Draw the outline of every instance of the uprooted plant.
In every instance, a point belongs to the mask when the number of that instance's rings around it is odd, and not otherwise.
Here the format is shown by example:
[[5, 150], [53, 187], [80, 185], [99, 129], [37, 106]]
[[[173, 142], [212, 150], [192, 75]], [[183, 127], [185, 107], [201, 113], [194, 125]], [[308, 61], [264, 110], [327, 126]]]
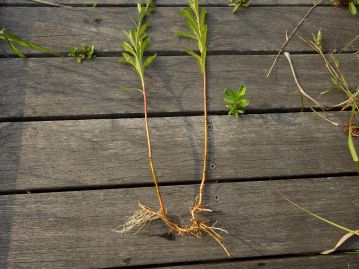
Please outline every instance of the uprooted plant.
[[147, 91], [145, 81], [145, 71], [155, 58], [156, 54], [148, 57], [144, 60], [144, 52], [150, 41], [150, 37], [147, 35], [148, 23], [144, 22], [145, 18], [153, 9], [152, 1], [148, 0], [146, 5], [137, 4], [138, 13], [138, 17], [137, 21], [132, 20], [135, 26], [130, 30], [125, 32], [129, 42], [123, 42], [122, 47], [124, 51], [122, 61], [130, 65], [137, 74], [140, 79], [141, 87], [134, 89], [140, 91], [143, 95], [146, 135], [147, 141], [149, 162], [152, 175], [160, 208], [156, 210], [140, 203], [140, 209], [117, 231], [121, 233], [130, 231], [135, 228], [140, 228], [148, 222], [156, 220], [162, 220], [170, 231], [174, 231], [180, 235], [189, 235], [197, 238], [201, 238], [203, 233], [208, 235], [218, 242], [228, 255], [230, 255], [224, 244], [223, 239], [219, 232], [225, 232], [225, 230], [215, 227], [209, 223], [208, 219], [197, 217], [200, 212], [211, 212], [211, 210], [204, 207], [203, 197], [207, 171], [208, 149], [208, 130], [207, 126], [208, 122], [206, 93], [207, 83], [206, 73], [207, 37], [207, 26], [205, 22], [206, 12], [205, 8], [199, 9], [198, 0], [187, 0], [188, 6], [180, 14], [185, 20], [190, 32], [178, 32], [179, 35], [196, 40], [198, 45], [199, 55], [192, 50], [186, 50], [186, 52], [195, 58], [200, 68], [203, 79], [204, 133], [204, 156], [201, 182], [198, 193], [192, 206], [190, 209], [191, 219], [189, 224], [178, 224], [171, 220], [167, 211], [164, 200], [161, 193], [152, 156], [152, 152], [150, 132], [147, 109]]
[[199, 8], [198, 0], [187, 0], [188, 6], [179, 13], [184, 19], [187, 25], [189, 32], [178, 32], [177, 34], [186, 38], [189, 38], [197, 41], [197, 45], [199, 53], [198, 54], [192, 50], [184, 50], [197, 61], [202, 76], [203, 84], [203, 102], [204, 120], [203, 125], [204, 129], [204, 147], [202, 176], [198, 194], [195, 199], [194, 203], [190, 210], [192, 218], [191, 219], [191, 223], [189, 229], [194, 231], [196, 238], [200, 236], [201, 232], [204, 232], [208, 234], [219, 243], [228, 255], [229, 254], [224, 244], [222, 236], [217, 233], [216, 230], [226, 232], [225, 230], [211, 226], [207, 226], [208, 220], [198, 217], [197, 214], [203, 212], [212, 212], [212, 210], [204, 207], [203, 197], [204, 195], [204, 188], [207, 176], [208, 150], [208, 124], [207, 101], [207, 77], [206, 73], [207, 59], [207, 35], [208, 27], [206, 23], [206, 14], [207, 10], [204, 8]]
[[334, 90], [342, 92], [346, 97], [346, 99], [331, 107], [325, 106], [309, 95], [300, 85], [296, 76], [290, 56], [288, 52], [284, 53], [288, 60], [291, 68], [294, 79], [298, 87], [302, 102], [303, 107], [305, 103], [317, 115], [329, 122], [335, 125], [340, 125], [337, 123], [332, 121], [318, 111], [318, 109], [324, 112], [331, 109], [339, 107], [343, 110], [350, 109], [350, 116], [347, 124], [344, 124], [344, 128], [348, 136], [348, 147], [355, 165], [357, 171], [359, 174], [359, 159], [353, 141], [353, 136], [358, 136], [358, 127], [354, 123], [359, 110], [358, 102], [359, 88], [359, 84], [354, 88], [350, 86], [341, 68], [338, 56], [337, 54], [333, 52], [328, 55], [324, 53], [322, 46], [322, 41], [323, 37], [320, 29], [317, 34], [313, 36], [313, 40], [307, 40], [299, 36], [298, 36], [304, 43], [310, 47], [320, 55], [324, 63], [326, 69], [329, 73], [332, 85], [331, 89], [325, 91], [323, 94]]

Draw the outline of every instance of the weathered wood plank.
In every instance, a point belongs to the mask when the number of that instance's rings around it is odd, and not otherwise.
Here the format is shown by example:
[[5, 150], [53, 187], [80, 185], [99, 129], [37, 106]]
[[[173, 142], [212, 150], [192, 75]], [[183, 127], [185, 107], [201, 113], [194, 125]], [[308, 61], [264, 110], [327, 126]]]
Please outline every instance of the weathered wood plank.
[[[166, 229], [159, 223], [154, 223], [146, 227], [136, 234], [119, 235], [112, 230], [118, 225], [124, 223], [130, 211], [135, 209], [139, 200], [145, 203], [155, 205], [155, 194], [153, 188], [132, 188], [130, 189], [104, 190], [92, 191], [1, 196], [0, 201], [0, 219], [1, 233], [0, 264], [2, 268], [98, 268], [129, 265], [150, 264], [222, 259], [226, 256], [215, 242], [208, 238], [198, 240], [189, 238], [171, 237], [172, 240], [166, 240]], [[268, 182], [246, 182], [230, 184], [209, 184], [207, 191], [207, 202], [214, 211], [212, 221], [218, 221], [217, 225], [228, 230], [229, 234], [225, 240], [233, 258], [320, 252], [333, 246], [343, 233], [299, 211], [279, 196]], [[358, 228], [359, 177], [335, 178], [275, 181], [275, 185], [287, 195], [305, 207], [329, 219], [351, 228]], [[170, 210], [179, 214], [185, 219], [189, 218], [188, 209], [196, 190], [195, 186], [170, 186], [163, 189]], [[350, 249], [359, 247], [357, 240], [353, 240], [344, 247]]]
[[[100, 51], [119, 51], [119, 41], [125, 39], [123, 30], [132, 27], [128, 16], [135, 16], [136, 11], [135, 7], [107, 8], [98, 8], [92, 9], [80, 8], [74, 9], [43, 7], [35, 7], [30, 9], [25, 7], [0, 7], [0, 25], [31, 41], [60, 52], [67, 52], [70, 47], [78, 46], [82, 43], [92, 44]], [[209, 51], [229, 51], [244, 52], [277, 51], [283, 43], [286, 31], [294, 28], [307, 11], [309, 7], [256, 7], [242, 10], [239, 16], [232, 13], [231, 9], [223, 7], [214, 7], [208, 8], [208, 17], [209, 31], [208, 35]], [[318, 7], [313, 12], [308, 20], [297, 33], [303, 36], [312, 39], [311, 33], [317, 32], [321, 27], [325, 40], [325, 49], [342, 49], [355, 35], [352, 30], [359, 22], [355, 16], [349, 16], [345, 10], [328, 7]], [[152, 27], [150, 33], [153, 41], [150, 50], [171, 52], [182, 50], [186, 48], [195, 48], [195, 42], [176, 36], [175, 32], [186, 28], [182, 18], [177, 13], [182, 8], [170, 7], [159, 7], [150, 20]], [[292, 40], [287, 49], [299, 51], [311, 51], [301, 41]], [[359, 49], [359, 41], [351, 48]], [[7, 44], [1, 43], [0, 48], [4, 48]]]
[[[289, 1], [285, 0], [250, 0], [251, 5], [310, 5], [314, 4], [312, 0], [293, 0]], [[138, 2], [135, 0], [100, 0], [96, 1], [94, 0], [89, 0], [85, 2], [85, 3], [89, 5], [97, 3], [98, 6], [103, 5], [109, 4], [114, 5], [120, 5], [118, 6], [125, 5], [135, 4]], [[183, 0], [155, 0], [156, 5], [184, 5], [187, 3]], [[38, 4], [31, 0], [0, 0], [0, 4], [20, 4], [33, 5]], [[83, 0], [52, 0], [48, 2], [60, 4], [85, 5]], [[228, 4], [228, 0], [207, 0], [205, 1], [200, 1], [202, 5], [219, 5], [223, 6]], [[330, 4], [330, 0], [322, 1], [321, 5]]]
[[[85, 62], [81, 65], [77, 64], [75, 60], [66, 58], [4, 59], [0, 60], [0, 71], [2, 78], [0, 82], [0, 118], [15, 117], [35, 117], [143, 113], [143, 97], [137, 92], [122, 92], [121, 88], [138, 86], [137, 78], [129, 67], [118, 63], [118, 58], [110, 58], [98, 58], [90, 62]], [[221, 111], [226, 110], [223, 91], [224, 87], [238, 88], [243, 82], [248, 88], [247, 96], [250, 102], [249, 110], [278, 109], [291, 109], [300, 107], [300, 100], [288, 64], [282, 57], [269, 80], [265, 78], [274, 56], [234, 55], [230, 56], [209, 56], [208, 79], [209, 111]], [[195, 62], [191, 57], [176, 57], [164, 56], [158, 58], [148, 72], [147, 80], [149, 95], [149, 106], [150, 112], [162, 113], [167, 112], [196, 112], [202, 110], [201, 78]], [[319, 94], [325, 89], [331, 86], [329, 76], [323, 65], [320, 57], [311, 55], [292, 55], [293, 61], [303, 87], [311, 94], [322, 103], [330, 105], [339, 103], [346, 98], [338, 92], [325, 95]], [[354, 85], [359, 79], [359, 68], [356, 58], [351, 55], [340, 55], [340, 59], [342, 68], [349, 82]]]
[[324, 268], [328, 269], [349, 268], [357, 268], [359, 265], [359, 255], [337, 255], [335, 256], [323, 256], [301, 257], [277, 259], [260, 260], [246, 261], [228, 262], [222, 263], [190, 265], [162, 267], [160, 268], [165, 269], [189, 269], [187, 268], [196, 269], [220, 269], [224, 268], [233, 269], [256, 269], [260, 268], [267, 269], [276, 269], [280, 268], [295, 269], [313, 269]]
[[[83, 186], [101, 184], [128, 184], [152, 182], [148, 166], [143, 119], [100, 120], [0, 123], [0, 190], [62, 187], [67, 186]], [[212, 180], [302, 175], [354, 172], [354, 166], [347, 147], [347, 139], [340, 126], [336, 127], [318, 118], [311, 113], [290, 113], [286, 114], [269, 114], [247, 115], [239, 119], [222, 116], [210, 116], [211, 127], [209, 163], [215, 165], [210, 168], [208, 178]], [[161, 182], [195, 181], [200, 179], [202, 159], [202, 117], [174, 117], [170, 118], [154, 118], [150, 120], [152, 131], [155, 164]], [[344, 112], [327, 113], [331, 119], [341, 122], [347, 121], [348, 114]]]

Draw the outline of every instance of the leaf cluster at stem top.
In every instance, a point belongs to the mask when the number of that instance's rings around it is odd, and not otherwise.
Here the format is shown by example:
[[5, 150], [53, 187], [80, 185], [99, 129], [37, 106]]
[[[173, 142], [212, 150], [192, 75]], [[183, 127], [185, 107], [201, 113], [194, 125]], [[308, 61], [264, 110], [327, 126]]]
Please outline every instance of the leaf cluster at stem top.
[[122, 58], [121, 61], [130, 64], [131, 66], [138, 75], [142, 83], [144, 83], [144, 71], [152, 62], [155, 58], [157, 54], [155, 54], [144, 59], [144, 52], [146, 48], [150, 42], [150, 38], [147, 34], [147, 29], [149, 28], [149, 24], [144, 22], [145, 17], [153, 11], [153, 7], [152, 0], [147, 0], [147, 3], [144, 5], [137, 3], [138, 16], [137, 21], [131, 18], [134, 26], [131, 30], [125, 31], [126, 37], [127, 35], [128, 42], [122, 42], [121, 46], [124, 51], [122, 54]]
[[188, 7], [184, 8], [179, 14], [184, 18], [188, 28], [189, 32], [177, 32], [177, 34], [187, 38], [193, 39], [197, 41], [198, 45], [199, 55], [192, 50], [185, 50], [187, 53], [195, 58], [199, 66], [202, 73], [205, 73], [206, 66], [207, 46], [207, 25], [205, 22], [206, 12], [206, 8], [199, 8], [198, 0], [187, 0]]

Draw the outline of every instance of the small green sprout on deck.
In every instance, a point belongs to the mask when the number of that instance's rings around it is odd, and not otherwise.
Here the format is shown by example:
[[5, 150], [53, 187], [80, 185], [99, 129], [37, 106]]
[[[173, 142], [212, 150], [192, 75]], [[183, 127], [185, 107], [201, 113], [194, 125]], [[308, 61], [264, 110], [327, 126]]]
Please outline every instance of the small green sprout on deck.
[[83, 60], [93, 59], [92, 58], [96, 57], [94, 48], [93, 44], [92, 46], [88, 46], [84, 44], [80, 44], [82, 45], [78, 48], [72, 47], [74, 48], [70, 48], [68, 55], [73, 57], [76, 58], [77, 62], [81, 64]]
[[227, 104], [226, 106], [229, 110], [228, 115], [234, 116], [238, 118], [240, 115], [244, 113], [244, 109], [249, 105], [249, 103], [247, 99], [245, 99], [246, 91], [246, 86], [242, 85], [237, 91], [233, 91], [233, 90], [229, 88], [225, 88], [224, 93], [225, 93], [225, 97], [224, 99]]
[[0, 39], [4, 39], [8, 44], [10, 48], [17, 56], [21, 58], [25, 58], [26, 57], [24, 53], [16, 46], [18, 45], [24, 47], [33, 49], [47, 53], [57, 55], [57, 54], [46, 48], [42, 47], [38, 45], [25, 40], [14, 34], [10, 31], [4, 28], [3, 27], [0, 31]]
[[231, 7], [233, 7], [233, 13], [237, 12], [240, 9], [238, 8], [248, 7], [250, 3], [248, 2], [251, 0], [228, 0], [229, 4], [227, 4]]
[[318, 46], [318, 48], [322, 49], [322, 38], [323, 38], [321, 30], [321, 28], [316, 35], [312, 34], [313, 38], [313, 40], [314, 44]]

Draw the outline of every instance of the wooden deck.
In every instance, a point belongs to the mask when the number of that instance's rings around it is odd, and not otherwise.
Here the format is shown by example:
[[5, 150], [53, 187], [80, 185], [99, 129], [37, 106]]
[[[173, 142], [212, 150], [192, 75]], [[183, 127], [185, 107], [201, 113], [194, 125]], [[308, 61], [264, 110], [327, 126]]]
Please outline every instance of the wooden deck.
[[[64, 54], [82, 43], [93, 44], [98, 51], [98, 58], [79, 65], [73, 58], [52, 56], [30, 50], [28, 59], [0, 57], [0, 268], [166, 268], [170, 269], [201, 268], [254, 268], [334, 269], [359, 268], [359, 255], [339, 253], [325, 257], [318, 253], [334, 246], [344, 233], [299, 211], [286, 201], [273, 189], [275, 185], [284, 193], [315, 213], [352, 229], [359, 229], [359, 183], [341, 126], [335, 127], [307, 112], [301, 112], [300, 101], [287, 61], [282, 56], [270, 79], [264, 79], [284, 38], [286, 30], [291, 31], [312, 5], [312, 0], [251, 0], [252, 6], [233, 15], [225, 0], [208, 0], [209, 49], [208, 78], [210, 145], [208, 184], [206, 191], [206, 202], [214, 211], [211, 218], [228, 231], [226, 244], [232, 255], [229, 259], [215, 242], [208, 238], [200, 240], [169, 235], [160, 223], [150, 224], [136, 234], [119, 235], [112, 230], [124, 222], [140, 201], [156, 207], [155, 196], [147, 160], [141, 96], [135, 93], [123, 93], [120, 88], [137, 85], [137, 79], [130, 68], [118, 63], [120, 52], [119, 42], [124, 39], [123, 30], [131, 27], [129, 17], [136, 14], [135, 0], [101, 0], [97, 8], [83, 8], [83, 0], [59, 0], [53, 2], [71, 5], [72, 8], [49, 7], [26, 0], [0, 0], [0, 25], [29, 40]], [[174, 0], [158, 0], [156, 12], [150, 19], [152, 43], [150, 50], [159, 54], [147, 76], [155, 163], [169, 208], [186, 218], [200, 178], [202, 158], [202, 127], [201, 80], [195, 61], [182, 52], [183, 48], [194, 48], [192, 42], [176, 37], [173, 33], [185, 27], [178, 13], [186, 1]], [[334, 8], [324, 1], [311, 15], [297, 33], [311, 39], [311, 33], [323, 29], [325, 51], [344, 47], [355, 35], [359, 25], [358, 16], [350, 16], [345, 9]], [[286, 49], [292, 53], [293, 61], [303, 87], [326, 105], [338, 103], [340, 95], [318, 95], [331, 84], [319, 57], [294, 38]], [[250, 104], [246, 114], [239, 119], [226, 116], [223, 92], [225, 86], [236, 88], [243, 83], [247, 85]], [[359, 49], [358, 41], [339, 56], [349, 82], [359, 83], [359, 60], [350, 53]], [[329, 118], [343, 123], [349, 112], [334, 111], [326, 113]], [[359, 249], [359, 241], [352, 239], [341, 250]], [[4, 43], [0, 43], [0, 49], [9, 52]]]

